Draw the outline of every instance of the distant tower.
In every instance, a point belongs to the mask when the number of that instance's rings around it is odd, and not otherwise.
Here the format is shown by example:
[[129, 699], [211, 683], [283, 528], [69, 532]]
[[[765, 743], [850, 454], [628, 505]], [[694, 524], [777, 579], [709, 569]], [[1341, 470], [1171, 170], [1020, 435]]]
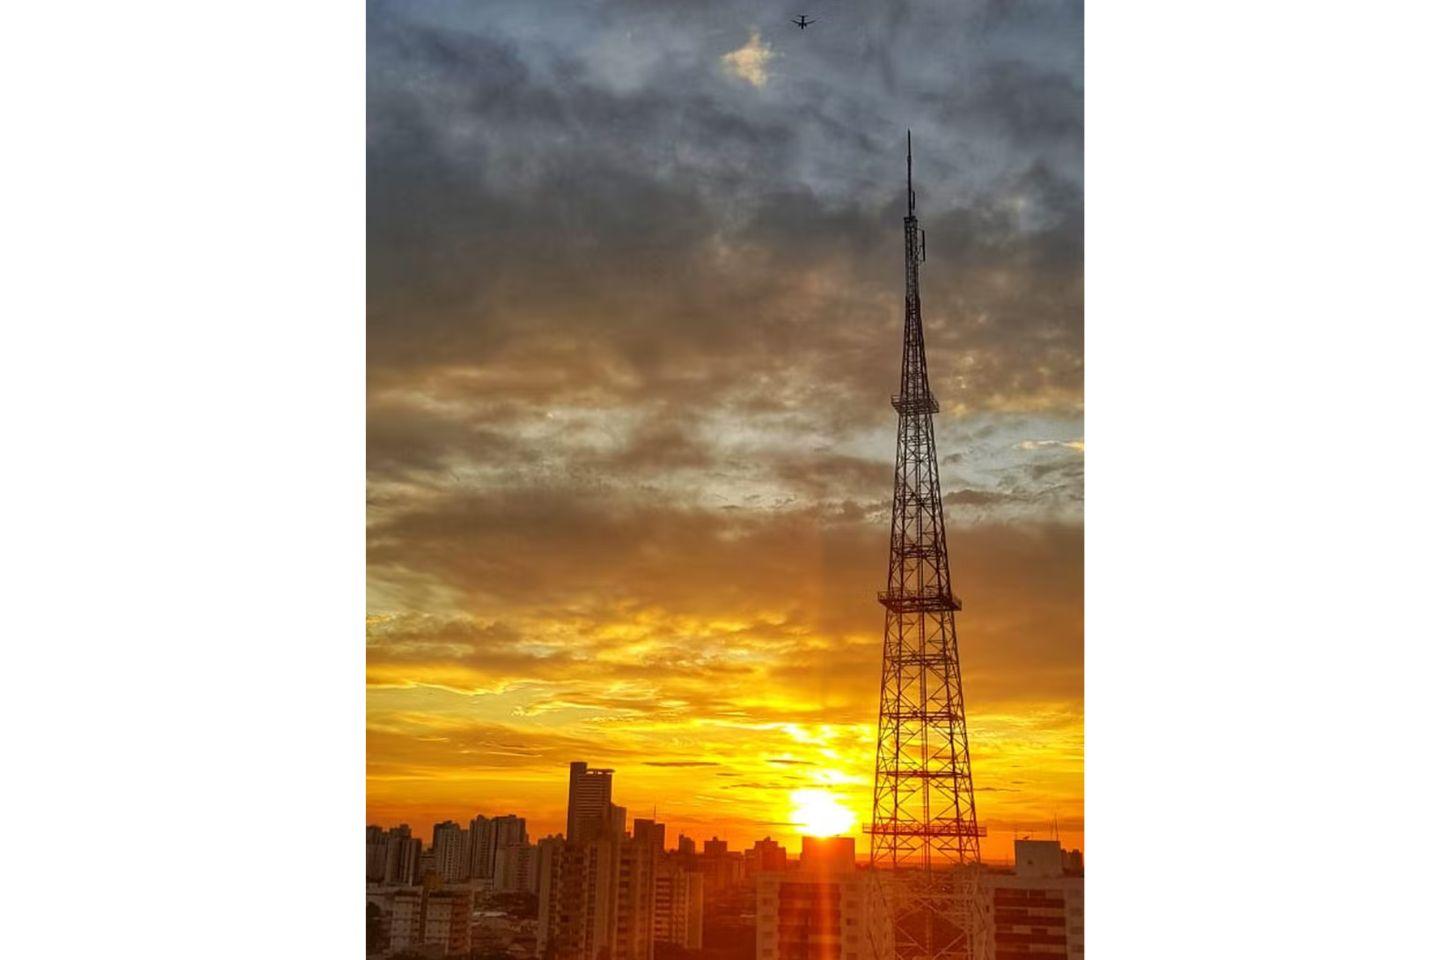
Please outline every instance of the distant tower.
[[908, 214], [905, 219], [905, 319], [900, 390], [891, 400], [899, 415], [887, 589], [877, 596], [886, 609], [870, 859], [893, 903], [892, 956], [899, 960], [981, 960], [984, 953], [977, 887], [980, 846], [970, 766], [954, 614], [962, 605], [952, 591], [932, 417], [940, 409], [929, 388], [918, 286], [918, 266], [925, 258], [925, 234], [918, 228], [912, 184], [910, 135], [908, 131]]

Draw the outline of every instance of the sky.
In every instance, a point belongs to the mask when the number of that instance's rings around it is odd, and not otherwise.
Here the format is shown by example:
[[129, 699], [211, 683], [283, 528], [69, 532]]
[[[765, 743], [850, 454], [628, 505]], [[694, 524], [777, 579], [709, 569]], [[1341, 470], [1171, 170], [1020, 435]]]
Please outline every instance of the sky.
[[[798, 850], [800, 834], [823, 824], [858, 833], [869, 820], [884, 613], [874, 598], [885, 580], [901, 333], [905, 134], [912, 129], [919, 216], [928, 241], [921, 288], [954, 587], [969, 735], [985, 857], [1009, 858], [1013, 836], [1053, 837], [1083, 846], [1083, 213], [1082, 6], [1075, 2], [713, 2], [606, 0], [565, 4], [370, 0], [368, 16], [368, 819], [386, 825], [518, 812], [536, 837], [563, 829], [569, 761], [614, 768], [615, 801], [699, 840], [717, 834], [737, 848], [769, 834]], [[800, 12], [819, 20], [803, 32], [788, 21]]]

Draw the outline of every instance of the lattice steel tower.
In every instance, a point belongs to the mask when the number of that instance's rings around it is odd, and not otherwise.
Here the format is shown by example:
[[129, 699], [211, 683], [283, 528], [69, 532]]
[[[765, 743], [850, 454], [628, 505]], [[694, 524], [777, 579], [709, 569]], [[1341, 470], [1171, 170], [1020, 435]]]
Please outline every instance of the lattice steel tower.
[[891, 401], [899, 416], [887, 589], [877, 596], [886, 609], [870, 858], [890, 903], [893, 918], [891, 955], [898, 960], [969, 960], [982, 957], [980, 906], [976, 892], [980, 850], [961, 683], [955, 617], [962, 604], [952, 591], [933, 426], [939, 407], [929, 387], [918, 286], [919, 264], [925, 260], [925, 234], [918, 227], [911, 173], [911, 147], [908, 133], [905, 239], [905, 323], [899, 392]]

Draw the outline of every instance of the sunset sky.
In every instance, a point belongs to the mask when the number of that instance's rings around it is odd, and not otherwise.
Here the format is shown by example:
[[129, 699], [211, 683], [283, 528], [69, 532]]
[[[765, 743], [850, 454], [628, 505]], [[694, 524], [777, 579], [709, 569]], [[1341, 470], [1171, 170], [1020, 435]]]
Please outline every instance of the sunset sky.
[[[869, 822], [886, 568], [901, 324], [905, 130], [913, 129], [920, 220], [928, 241], [921, 286], [954, 585], [973, 766], [987, 858], [1009, 857], [1013, 835], [1052, 836], [1082, 846], [1083, 656], [1082, 18], [1078, 2], [740, 2], [370, 2], [368, 33], [368, 821], [427, 833], [435, 820], [517, 812], [535, 837], [562, 829], [569, 760], [615, 768], [615, 801], [701, 840], [717, 833], [737, 848], [770, 833], [796, 851], [805, 811], [846, 807], [855, 832]], [[800, 11], [820, 20], [804, 32], [788, 23]]]

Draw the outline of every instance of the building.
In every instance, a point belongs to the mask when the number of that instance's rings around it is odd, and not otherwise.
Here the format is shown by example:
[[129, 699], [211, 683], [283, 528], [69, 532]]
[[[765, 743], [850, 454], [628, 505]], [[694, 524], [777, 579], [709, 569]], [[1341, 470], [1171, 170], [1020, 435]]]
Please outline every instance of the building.
[[483, 814], [479, 814], [472, 819], [468, 828], [469, 848], [469, 877], [475, 879], [487, 879], [492, 877], [492, 865], [490, 861], [492, 850], [492, 835], [493, 831], [492, 820]]
[[471, 892], [464, 890], [432, 890], [422, 888], [401, 890], [394, 895], [389, 930], [389, 951], [429, 949], [450, 956], [467, 954], [470, 944], [469, 928], [472, 902]]
[[418, 883], [421, 876], [423, 854], [421, 839], [411, 837], [409, 825], [404, 824], [387, 831], [384, 863], [383, 882], [387, 884], [410, 885]]
[[510, 844], [497, 850], [494, 856], [494, 868], [491, 880], [491, 891], [498, 893], [538, 893], [538, 860], [536, 847], [524, 842]]
[[728, 841], [713, 837], [703, 842], [703, 853], [696, 862], [704, 877], [704, 898], [707, 903], [716, 904], [732, 894], [745, 888], [745, 859], [743, 853], [728, 851]]
[[537, 844], [539, 914], [538, 955], [545, 960], [652, 960], [654, 939], [655, 869], [659, 858], [651, 839], [603, 836], [591, 839], [571, 841], [554, 836]]
[[599, 960], [601, 953], [609, 954], [615, 939], [614, 910], [618, 869], [617, 845], [608, 837], [571, 841], [552, 836], [539, 842], [539, 902], [538, 955], [545, 960]]
[[612, 769], [591, 769], [584, 760], [570, 763], [570, 773], [566, 828], [566, 840], [573, 841], [590, 839], [613, 830], [614, 812], [617, 808], [612, 803]]
[[678, 835], [678, 841], [677, 850], [679, 854], [686, 856], [694, 856], [696, 852], [696, 845], [693, 839], [682, 833]]
[[460, 882], [468, 879], [470, 866], [469, 833], [451, 819], [434, 825], [432, 849], [434, 870], [444, 882]]
[[690, 870], [685, 857], [677, 856], [658, 862], [655, 879], [654, 939], [657, 944], [662, 943], [693, 950], [701, 950], [703, 945], [703, 875], [696, 870]]
[[785, 871], [787, 864], [787, 851], [777, 842], [768, 836], [762, 840], [756, 841], [747, 855], [747, 872], [776, 872]]
[[876, 956], [888, 956], [891, 933], [890, 915], [869, 872], [854, 867], [854, 840], [842, 837], [853, 844], [849, 853], [842, 844], [824, 843], [809, 856], [804, 853], [799, 868], [780, 872], [762, 872], [756, 880], [756, 960], [872, 960]]
[[374, 825], [368, 825], [366, 829], [366, 878], [368, 883], [382, 883], [385, 874], [388, 839], [387, 834], [381, 827]]
[[848, 871], [855, 867], [855, 839], [849, 836], [821, 837], [804, 836], [802, 840], [801, 867], [805, 869], [817, 869]]
[[990, 873], [983, 876], [983, 892], [989, 924], [986, 960], [1081, 960], [1084, 954], [1084, 878], [1080, 875], [1070, 875], [1065, 871], [1063, 851], [1057, 841], [1039, 840], [1017, 840], [1014, 845], [1014, 870], [1010, 873]]
[[656, 848], [654, 830], [647, 830], [644, 835], [628, 838], [618, 844], [618, 873], [615, 922], [616, 934], [612, 960], [653, 960], [655, 888], [656, 868], [661, 855]]
[[666, 825], [649, 818], [635, 818], [633, 834], [636, 839], [646, 839], [653, 843], [659, 853], [664, 854], [666, 839]]

